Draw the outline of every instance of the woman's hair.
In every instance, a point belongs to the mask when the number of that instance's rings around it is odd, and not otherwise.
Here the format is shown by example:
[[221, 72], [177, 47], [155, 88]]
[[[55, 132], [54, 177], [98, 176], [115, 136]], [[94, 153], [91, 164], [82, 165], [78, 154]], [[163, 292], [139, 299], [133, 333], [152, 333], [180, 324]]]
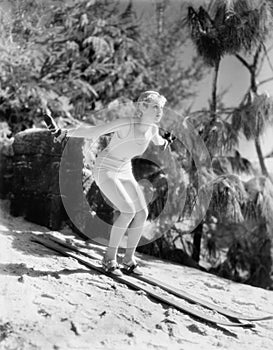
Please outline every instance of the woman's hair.
[[143, 102], [148, 104], [154, 102], [154, 103], [158, 103], [161, 107], [165, 107], [164, 106], [167, 101], [166, 98], [162, 95], [155, 91], [146, 91], [142, 93], [141, 93], [137, 100], [136, 115], [137, 117], [141, 117], [142, 116], [142, 112], [139, 107], [139, 102]]
[[164, 106], [167, 101], [165, 97], [164, 96], [159, 94], [158, 92], [154, 91], [146, 91], [142, 93], [141, 93], [137, 101], [138, 102], [145, 102], [149, 103], [150, 102], [154, 102], [158, 103], [163, 106]]

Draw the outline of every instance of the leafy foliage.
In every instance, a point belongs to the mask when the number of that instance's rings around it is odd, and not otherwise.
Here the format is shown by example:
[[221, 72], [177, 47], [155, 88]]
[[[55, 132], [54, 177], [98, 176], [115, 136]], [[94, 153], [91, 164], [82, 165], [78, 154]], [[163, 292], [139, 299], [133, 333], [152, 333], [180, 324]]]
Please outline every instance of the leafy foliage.
[[[9, 24], [2, 15], [2, 29], [8, 26], [9, 31], [2, 31], [2, 37], [1, 82], [1, 111], [15, 131], [29, 127], [33, 124], [41, 109], [47, 104], [52, 108], [55, 113], [70, 118], [75, 115], [78, 119], [84, 118], [90, 111], [120, 95], [134, 95], [135, 89], [139, 87], [146, 74], [145, 60], [139, 39], [138, 24], [128, 9], [124, 12], [119, 12], [116, 3], [109, 1], [99, 2], [95, 1], [67, 2], [51, 3], [47, 6], [42, 6], [40, 2], [24, 1], [24, 7], [16, 2], [14, 11], [15, 15]], [[19, 33], [26, 33], [25, 37]]]
[[[211, 248], [211, 261], [216, 261], [210, 271], [211, 272], [221, 276], [241, 283], [245, 283], [263, 288], [272, 289], [273, 286], [271, 277], [272, 259], [270, 250], [271, 248], [271, 240], [263, 222], [257, 223], [251, 221], [238, 225], [239, 224], [226, 226], [223, 232], [224, 227], [218, 227], [218, 230], [222, 230], [222, 240], [231, 241], [228, 245], [227, 252], [224, 259], [219, 256], [215, 255], [214, 245], [209, 242]], [[213, 233], [208, 234], [213, 236]]]
[[194, 58], [194, 63], [187, 68], [183, 68], [183, 62], [177, 58], [181, 55], [180, 49], [186, 39], [182, 31], [178, 20], [167, 24], [171, 28], [159, 39], [154, 30], [156, 23], [150, 31], [141, 19], [137, 17], [131, 1], [126, 5], [110, 0], [98, 1], [94, 0], [66, 1], [50, 0], [46, 2], [39, 0], [28, 0], [20, 1], [14, 0], [10, 2], [11, 11], [8, 17], [1, 13], [1, 49], [2, 53], [0, 63], [1, 72], [0, 107], [3, 119], [7, 120], [14, 132], [39, 124], [42, 110], [46, 104], [53, 110], [55, 116], [65, 116], [65, 123], [76, 123], [75, 119], [86, 120], [94, 124], [93, 111], [122, 96], [126, 99], [135, 99], [142, 90], [154, 88], [166, 94], [170, 104], [177, 105], [183, 98], [191, 95], [192, 81], [200, 79], [205, 72], [201, 67], [200, 59]]
[[227, 118], [228, 114], [224, 108], [219, 108], [214, 118], [212, 120], [211, 111], [206, 109], [195, 112], [189, 114], [190, 120], [195, 127], [199, 134], [204, 140], [209, 151], [212, 156], [222, 155], [233, 150], [239, 143], [239, 134], [237, 129], [234, 129], [233, 125]]
[[272, 112], [273, 114], [273, 98], [265, 93], [260, 94], [251, 92], [249, 92], [246, 101], [242, 103], [239, 107], [235, 109], [232, 118], [232, 127], [236, 130], [242, 130], [244, 134], [247, 139], [252, 139], [263, 134], [268, 124], [273, 123]]
[[244, 0], [230, 1], [223, 0], [219, 1], [213, 1], [210, 11], [206, 10], [201, 6], [197, 12], [191, 5], [188, 10], [188, 17], [191, 27], [191, 36], [196, 45], [199, 54], [203, 57], [207, 64], [212, 65], [219, 61], [226, 54], [234, 54], [242, 50], [249, 52], [258, 44], [263, 41], [268, 34], [272, 23], [272, 4], [268, 1], [257, 1]]
[[262, 220], [265, 224], [268, 230], [269, 235], [272, 240], [273, 224], [273, 186], [272, 182], [267, 178], [262, 176], [253, 178], [246, 182], [245, 187], [248, 194], [248, 199], [244, 205], [244, 209], [245, 217], [249, 219], [251, 218], [256, 220], [258, 222]]
[[[243, 201], [239, 201], [244, 220], [240, 223], [231, 222], [224, 220], [223, 222], [216, 220], [213, 225], [207, 225], [208, 229], [205, 235], [205, 242], [206, 248], [210, 255], [205, 258], [212, 264], [211, 272], [215, 272], [219, 275], [236, 281], [266, 288], [272, 288], [271, 270], [272, 268], [272, 256], [271, 252], [273, 225], [272, 219], [273, 215], [272, 208], [273, 194], [271, 181], [265, 177], [254, 177], [244, 183], [244, 194]], [[218, 217], [218, 210], [214, 214]]]
[[145, 41], [146, 55], [148, 59], [148, 68], [150, 79], [151, 88], [157, 89], [160, 88], [160, 92], [166, 97], [169, 105], [178, 108], [185, 108], [184, 103], [184, 99], [194, 96], [194, 84], [203, 78], [204, 75], [207, 74], [207, 70], [202, 61], [198, 55], [192, 55], [191, 60], [187, 64], [184, 59], [189, 55], [189, 51], [187, 47], [188, 34], [184, 29], [182, 18], [183, 14], [179, 12], [168, 17], [168, 10], [166, 10], [164, 21], [164, 27], [163, 24], [160, 33], [152, 19], [147, 23], [142, 26], [141, 33]]
[[43, 65], [43, 80], [54, 79], [62, 92], [66, 89], [71, 90], [70, 101], [74, 106], [77, 115], [83, 116], [86, 108], [81, 98], [82, 94], [86, 97], [86, 102], [91, 104], [99, 98], [104, 104], [123, 93], [133, 94], [135, 79], [145, 72], [145, 62], [142, 57], [136, 20], [131, 21], [132, 17], [131, 12], [119, 13], [116, 7], [106, 7], [105, 3], [94, 2], [90, 7], [90, 2], [84, 1], [75, 6], [56, 9], [56, 15], [59, 22], [58, 31], [49, 43], [49, 61]]
[[212, 161], [212, 166], [214, 171], [217, 175], [221, 175], [229, 173], [233, 173], [240, 174], [240, 173], [253, 174], [253, 168], [251, 162], [247, 159], [241, 156], [239, 152], [237, 151], [236, 150], [234, 156], [222, 156], [214, 157]]
[[[236, 155], [234, 157], [226, 156], [226, 152], [233, 151], [238, 142], [239, 131], [243, 131], [247, 138], [254, 138], [263, 174], [267, 173], [261, 158], [262, 154], [259, 141], [259, 137], [271, 121], [272, 109], [272, 102], [270, 97], [264, 94], [258, 96], [256, 78], [258, 60], [266, 39], [270, 34], [273, 22], [272, 1], [250, 1], [246, 0], [240, 1], [232, 1], [224, 0], [216, 1], [212, 0], [208, 8], [201, 7], [196, 11], [192, 6], [188, 6], [188, 21], [191, 31], [191, 37], [199, 54], [207, 65], [214, 68], [213, 80], [210, 106], [209, 111], [202, 111], [194, 115], [192, 119], [199, 131], [212, 157], [213, 169], [215, 173], [213, 177], [208, 177], [208, 181], [214, 184], [212, 201], [204, 222], [210, 222], [212, 217], [216, 217], [218, 223], [222, 221], [239, 222], [245, 220], [243, 208], [248, 198], [248, 194], [244, 191], [243, 183], [236, 178], [231, 176], [234, 171], [247, 171], [251, 169], [250, 164]], [[217, 94], [218, 75], [221, 59], [227, 54], [234, 54], [249, 69], [251, 76], [251, 92], [238, 108], [226, 115], [221, 110], [221, 102]], [[252, 64], [248, 64], [246, 60], [239, 55], [240, 52], [244, 54], [252, 54], [255, 48]], [[266, 211], [260, 213], [262, 220], [268, 221], [270, 214]], [[220, 177], [220, 181], [215, 177], [216, 173]], [[250, 201], [255, 208], [257, 203]], [[262, 203], [267, 202], [263, 196]], [[232, 122], [228, 120], [232, 114]]]

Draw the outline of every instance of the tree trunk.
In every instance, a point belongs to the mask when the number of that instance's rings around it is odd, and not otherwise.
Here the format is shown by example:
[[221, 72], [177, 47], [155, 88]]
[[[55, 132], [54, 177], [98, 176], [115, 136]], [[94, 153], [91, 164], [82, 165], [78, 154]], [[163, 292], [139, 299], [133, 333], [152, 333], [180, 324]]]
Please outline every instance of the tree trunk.
[[193, 242], [193, 246], [192, 257], [194, 261], [199, 262], [200, 258], [201, 246], [202, 235], [203, 229], [203, 222], [202, 222], [195, 228], [194, 233]]
[[210, 109], [211, 113], [212, 121], [214, 121], [216, 117], [217, 105], [217, 87], [219, 71], [220, 64], [220, 60], [217, 60], [215, 64], [213, 77], [212, 84], [212, 99]]
[[261, 147], [260, 143], [260, 139], [257, 135], [255, 138], [255, 146], [259, 161], [261, 169], [263, 175], [269, 178], [269, 174], [265, 165], [264, 158], [263, 156]]
[[[264, 159], [262, 152], [260, 141], [260, 136], [258, 135], [256, 135], [254, 141], [257, 154], [259, 161], [260, 167], [263, 175], [269, 178], [269, 174], [265, 164]], [[253, 66], [252, 70], [251, 71], [251, 91], [255, 93], [256, 94], [258, 89], [257, 85], [256, 76], [256, 66]]]
[[[258, 59], [262, 49], [262, 45], [260, 44], [255, 53], [253, 63], [249, 68], [251, 76], [250, 78], [251, 90], [254, 94], [257, 94], [258, 90], [257, 79], [257, 69]], [[255, 146], [261, 169], [263, 175], [269, 178], [269, 174], [265, 164], [260, 142], [260, 136], [256, 135], [254, 140]]]
[[[210, 109], [210, 113], [211, 119], [207, 129], [205, 133], [205, 141], [206, 143], [206, 138], [209, 134], [212, 126], [216, 118], [217, 114], [216, 115], [217, 109], [217, 88], [218, 78], [219, 74], [220, 60], [219, 60], [215, 62], [214, 71], [212, 82], [212, 95]], [[194, 230], [193, 233], [193, 247], [192, 258], [197, 262], [199, 262], [201, 249], [201, 244], [203, 228], [203, 222], [202, 220]], [[212, 153], [210, 149], [209, 151], [211, 153]], [[198, 179], [194, 179], [197, 180], [198, 182]]]
[[[205, 135], [205, 142], [206, 140], [206, 136], [210, 133], [210, 129], [214, 122], [216, 118], [217, 106], [217, 88], [218, 78], [219, 74], [220, 60], [219, 60], [215, 62], [214, 71], [212, 82], [212, 95], [210, 109], [210, 113], [211, 119], [206, 132]], [[197, 262], [199, 262], [201, 249], [201, 244], [203, 228], [203, 222], [202, 220], [194, 230], [193, 233], [193, 247], [192, 258]], [[211, 150], [209, 150], [210, 152], [211, 154]]]

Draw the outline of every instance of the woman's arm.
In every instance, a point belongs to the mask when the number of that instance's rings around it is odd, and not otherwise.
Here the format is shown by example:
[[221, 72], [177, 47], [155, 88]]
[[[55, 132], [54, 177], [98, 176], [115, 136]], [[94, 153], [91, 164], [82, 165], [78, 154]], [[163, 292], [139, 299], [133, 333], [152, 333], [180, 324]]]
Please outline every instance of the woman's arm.
[[151, 139], [154, 144], [159, 146], [164, 150], [166, 149], [168, 145], [172, 144], [176, 139], [172, 132], [165, 132], [163, 136], [163, 138], [159, 133], [158, 128], [155, 124], [153, 127], [153, 134], [152, 139]]
[[130, 125], [130, 118], [121, 118], [123, 119], [118, 119], [102, 125], [94, 126], [80, 126], [77, 128], [67, 130], [67, 135], [68, 137], [89, 138], [97, 138], [105, 134], [106, 134], [117, 131], [121, 128]]
[[165, 139], [161, 136], [160, 136], [158, 128], [155, 124], [153, 127], [152, 133], [152, 137], [151, 141], [156, 145], [160, 146], [164, 146], [166, 145], [166, 147], [164, 148], [166, 148], [168, 143], [166, 139]]

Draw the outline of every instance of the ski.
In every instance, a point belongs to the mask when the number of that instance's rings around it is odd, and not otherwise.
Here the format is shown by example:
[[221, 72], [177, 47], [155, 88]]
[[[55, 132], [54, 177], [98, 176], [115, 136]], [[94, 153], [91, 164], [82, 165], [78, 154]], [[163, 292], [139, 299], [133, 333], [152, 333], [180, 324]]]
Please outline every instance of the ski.
[[108, 276], [120, 283], [124, 284], [131, 288], [135, 290], [141, 290], [147, 293], [147, 295], [160, 302], [168, 305], [180, 311], [196, 318], [200, 320], [205, 321], [214, 325], [220, 326], [233, 327], [244, 327], [251, 328], [256, 326], [252, 323], [246, 322], [237, 322], [226, 321], [210, 315], [208, 315], [203, 312], [193, 308], [190, 306], [185, 305], [178, 300], [174, 300], [171, 296], [167, 295], [163, 295], [159, 292], [151, 289], [151, 285], [148, 287], [139, 281], [132, 277], [127, 275], [121, 276], [116, 276], [108, 273], [101, 267], [93, 261], [91, 261], [90, 257], [87, 257], [80, 252], [77, 248], [72, 249], [54, 241], [52, 239], [36, 237], [31, 240], [35, 242], [41, 244], [46, 247], [64, 256], [76, 259], [80, 263], [91, 269]]
[[[273, 319], [273, 315], [253, 316], [247, 316], [231, 310], [228, 310], [222, 307], [210, 302], [196, 296], [193, 296], [189, 293], [185, 291], [180, 290], [166, 283], [154, 278], [150, 275], [144, 276], [145, 275], [140, 276], [131, 274], [130, 276], [144, 282], [160, 288], [171, 294], [172, 294], [191, 303], [197, 304], [208, 309], [215, 311], [232, 320], [238, 322], [241, 320], [251, 322], [268, 320]], [[57, 238], [53, 236], [50, 236], [50, 240], [51, 239], [67, 248], [75, 251], [80, 253], [88, 258], [95, 259], [98, 258], [88, 252], [83, 251], [75, 245], [77, 243], [70, 243], [63, 239]]]

